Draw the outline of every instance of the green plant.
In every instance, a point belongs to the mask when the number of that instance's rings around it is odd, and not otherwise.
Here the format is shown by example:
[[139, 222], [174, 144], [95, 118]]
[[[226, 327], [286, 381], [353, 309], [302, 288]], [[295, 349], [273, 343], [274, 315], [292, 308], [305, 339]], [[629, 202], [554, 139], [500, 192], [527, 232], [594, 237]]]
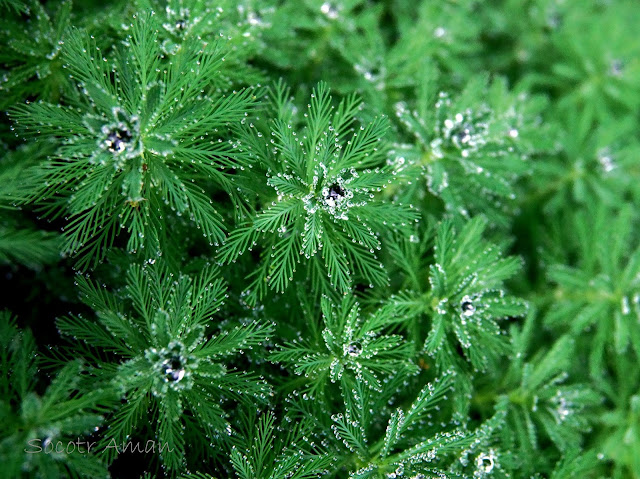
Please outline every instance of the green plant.
[[634, 1], [476, 0], [117, 0], [0, 0], [0, 273], [0, 473], [3, 479], [123, 478], [164, 479], [329, 479], [524, 478], [640, 478], [640, 228], [640, 116], [638, 9]]

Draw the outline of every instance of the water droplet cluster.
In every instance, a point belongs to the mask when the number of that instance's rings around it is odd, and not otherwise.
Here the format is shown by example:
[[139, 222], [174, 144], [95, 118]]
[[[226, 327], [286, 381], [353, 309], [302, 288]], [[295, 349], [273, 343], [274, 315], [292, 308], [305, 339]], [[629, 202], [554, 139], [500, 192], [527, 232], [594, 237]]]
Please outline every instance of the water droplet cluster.
[[155, 372], [154, 385], [154, 394], [159, 395], [165, 395], [170, 390], [187, 390], [193, 387], [193, 383], [192, 372], [196, 370], [199, 362], [186, 349], [185, 345], [179, 341], [175, 340], [170, 342], [167, 346], [160, 348], [152, 347], [147, 350], [144, 355], [150, 361]]
[[[488, 127], [487, 120], [490, 114], [490, 110], [486, 107], [482, 107], [478, 110], [466, 109], [465, 111], [456, 113], [453, 117], [447, 118], [436, 126], [435, 137], [430, 144], [434, 155], [440, 159], [445, 155], [443, 148], [452, 147], [458, 150], [463, 158], [467, 158], [482, 148], [487, 143]], [[451, 107], [448, 96], [441, 97], [436, 105], [437, 109], [449, 110]]]

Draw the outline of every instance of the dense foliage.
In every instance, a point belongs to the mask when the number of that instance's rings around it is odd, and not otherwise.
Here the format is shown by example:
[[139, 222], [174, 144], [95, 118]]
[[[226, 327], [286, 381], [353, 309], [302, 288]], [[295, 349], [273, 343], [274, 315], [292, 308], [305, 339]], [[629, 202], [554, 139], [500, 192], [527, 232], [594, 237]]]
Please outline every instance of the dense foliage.
[[106, 478], [280, 479], [341, 478], [640, 478], [640, 241], [640, 87], [640, 9], [634, 0], [219, 0], [0, 0], [0, 249], [3, 302], [0, 306], [0, 476], [9, 479]]

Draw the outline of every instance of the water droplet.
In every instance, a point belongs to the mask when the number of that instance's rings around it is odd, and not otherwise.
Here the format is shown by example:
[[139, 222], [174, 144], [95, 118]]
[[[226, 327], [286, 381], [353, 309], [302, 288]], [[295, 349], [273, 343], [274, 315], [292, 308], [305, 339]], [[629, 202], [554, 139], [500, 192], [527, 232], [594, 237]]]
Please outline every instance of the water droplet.
[[602, 169], [605, 173], [609, 173], [615, 169], [616, 165], [610, 152], [607, 147], [599, 152], [597, 158], [600, 165]]
[[475, 462], [477, 470], [482, 474], [486, 474], [490, 473], [493, 469], [495, 464], [495, 455], [492, 450], [489, 454], [482, 453], [477, 457]]
[[164, 368], [165, 379], [168, 381], [177, 382], [181, 381], [184, 377], [186, 371], [182, 367], [180, 359], [177, 357], [175, 357], [165, 361]]
[[339, 13], [336, 7], [334, 7], [331, 3], [327, 2], [326, 2], [324, 3], [323, 3], [320, 10], [325, 15], [330, 19], [333, 20], [337, 19], [339, 15]]
[[441, 38], [445, 36], [447, 32], [446, 33], [446, 29], [440, 26], [441, 27], [437, 27], [434, 31], [434, 37], [439, 38]]
[[362, 344], [356, 341], [349, 344], [345, 346], [345, 353], [353, 357], [359, 356], [362, 352]]
[[116, 129], [109, 132], [105, 141], [105, 145], [110, 152], [117, 153], [122, 153], [126, 148], [128, 143], [131, 141], [132, 137], [131, 133], [126, 129]]
[[622, 299], [621, 304], [621, 311], [623, 315], [627, 315], [631, 312], [629, 300], [628, 296], [624, 296]]
[[469, 296], [465, 296], [462, 300], [460, 306], [462, 315], [468, 317], [474, 314], [476, 310], [476, 309], [474, 305]]
[[618, 78], [622, 76], [624, 72], [624, 63], [621, 59], [615, 59], [610, 62], [609, 72], [610, 76]]
[[336, 206], [338, 201], [345, 196], [345, 191], [340, 185], [336, 183], [329, 187], [327, 192], [324, 197], [325, 202], [328, 206], [332, 207]]

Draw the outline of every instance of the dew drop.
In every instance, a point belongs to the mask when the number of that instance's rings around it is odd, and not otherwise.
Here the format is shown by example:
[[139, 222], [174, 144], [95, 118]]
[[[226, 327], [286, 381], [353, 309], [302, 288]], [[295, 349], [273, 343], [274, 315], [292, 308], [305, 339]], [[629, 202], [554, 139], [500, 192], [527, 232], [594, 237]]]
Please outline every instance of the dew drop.
[[349, 344], [345, 346], [345, 353], [353, 357], [359, 356], [362, 352], [362, 347], [361, 343], [357, 342], [352, 342]]
[[461, 305], [460, 303], [461, 313], [462, 315], [468, 317], [474, 314], [476, 310], [476, 309], [474, 305], [469, 296], [465, 296], [462, 300]]

